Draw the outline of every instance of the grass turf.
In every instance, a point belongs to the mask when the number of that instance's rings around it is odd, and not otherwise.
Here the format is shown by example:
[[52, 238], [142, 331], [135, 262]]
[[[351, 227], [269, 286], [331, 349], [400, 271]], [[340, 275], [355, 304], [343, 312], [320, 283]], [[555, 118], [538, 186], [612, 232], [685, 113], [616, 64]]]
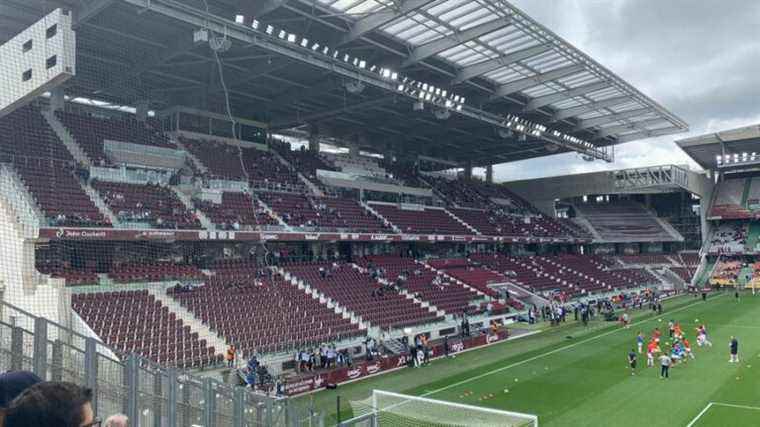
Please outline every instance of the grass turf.
[[[686, 426], [711, 402], [760, 407], [760, 380], [755, 372], [760, 368], [760, 298], [746, 294], [738, 304], [732, 296], [714, 296], [706, 304], [689, 297], [677, 298], [667, 303], [663, 315], [654, 317], [646, 311], [635, 314], [633, 327], [626, 330], [602, 321], [593, 322], [587, 329], [574, 322], [526, 338], [505, 342], [459, 355], [456, 359], [433, 361], [429, 367], [402, 370], [301, 398], [319, 410], [332, 414], [328, 421], [335, 421], [336, 395], [342, 396], [341, 420], [351, 416], [349, 401], [367, 398], [373, 388], [461, 403], [538, 415], [541, 426], [637, 426], [645, 423], [651, 426]], [[671, 368], [671, 379], [660, 380], [658, 368], [645, 368], [645, 354], [640, 357], [637, 375], [631, 376], [626, 363], [627, 352], [635, 346], [635, 335], [639, 329], [647, 335], [658, 325], [667, 334], [667, 322], [670, 318], [680, 321], [694, 348], [696, 360]], [[740, 426], [759, 425], [760, 413], [752, 410], [714, 405], [699, 418], [694, 426]], [[707, 349], [697, 348], [694, 334], [695, 318], [707, 324], [714, 347]], [[729, 364], [727, 346], [730, 334], [740, 339], [741, 364]], [[732, 410], [729, 424], [719, 415]]]

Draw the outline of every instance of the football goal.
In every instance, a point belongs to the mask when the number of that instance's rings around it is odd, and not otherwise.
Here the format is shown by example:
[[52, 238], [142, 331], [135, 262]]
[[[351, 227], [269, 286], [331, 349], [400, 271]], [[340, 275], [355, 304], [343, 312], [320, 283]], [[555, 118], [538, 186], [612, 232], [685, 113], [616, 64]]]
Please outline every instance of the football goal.
[[341, 423], [341, 427], [378, 427], [393, 426], [426, 427], [489, 426], [512, 427], [538, 427], [538, 417], [533, 415], [481, 407], [389, 392], [374, 389], [372, 394], [368, 399], [351, 402], [354, 418]]

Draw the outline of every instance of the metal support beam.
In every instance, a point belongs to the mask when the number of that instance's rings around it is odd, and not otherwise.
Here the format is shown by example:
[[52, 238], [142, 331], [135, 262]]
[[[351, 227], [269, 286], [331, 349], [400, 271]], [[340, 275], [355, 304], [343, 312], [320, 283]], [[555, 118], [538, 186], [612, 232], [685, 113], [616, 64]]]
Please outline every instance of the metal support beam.
[[19, 371], [24, 369], [24, 335], [23, 329], [17, 326], [13, 326], [11, 332], [11, 342], [10, 365], [10, 371]]
[[631, 101], [630, 97], [626, 96], [620, 96], [586, 104], [577, 107], [573, 107], [556, 111], [553, 117], [554, 122], [563, 120], [597, 110], [627, 103]]
[[124, 387], [125, 387], [124, 414], [133, 422], [139, 419], [140, 412], [138, 403], [139, 395], [139, 362], [137, 356], [130, 354], [127, 358], [124, 367], [123, 373]]
[[243, 14], [247, 16], [257, 17], [261, 17], [285, 5], [290, 0], [275, 0], [255, 1], [241, 0], [238, 9]]
[[96, 16], [114, 3], [114, 0], [92, 0], [83, 4], [79, 9], [75, 11], [75, 19], [71, 26], [76, 30], [80, 25]]
[[548, 82], [564, 77], [581, 72], [586, 68], [583, 65], [577, 64], [563, 67], [543, 73], [513, 81], [499, 86], [491, 97], [491, 99], [502, 97]]
[[179, 399], [179, 384], [178, 373], [176, 369], [170, 368], [167, 373], [168, 377], [167, 386], [168, 384], [167, 396], [166, 427], [176, 427], [178, 424], [178, 417], [177, 411]]
[[470, 28], [466, 30], [454, 33], [440, 38], [423, 45], [416, 47], [406, 59], [401, 64], [402, 67], [407, 67], [439, 53], [447, 50], [477, 38], [499, 30], [509, 25], [511, 18], [500, 18], [495, 20], [479, 25]]
[[272, 123], [270, 129], [275, 130], [286, 129], [303, 124], [326, 119], [347, 112], [369, 108], [385, 104], [395, 102], [395, 97], [390, 96], [383, 98], [363, 101], [332, 110], [320, 112], [300, 117], [293, 119], [289, 119]]
[[[264, 37], [253, 29], [235, 24], [232, 20], [207, 15], [204, 11], [181, 4], [173, 0], [120, 0], [144, 11], [163, 15], [192, 26], [205, 26], [214, 32], [225, 33], [232, 39], [276, 53], [297, 61], [345, 78], [353, 79], [387, 92], [411, 99], [417, 99], [411, 95], [398, 93], [394, 82], [386, 81], [373, 76], [368, 71], [362, 71], [336, 61], [316, 55], [309, 51]], [[554, 137], [550, 132], [542, 134], [541, 139], [557, 144], [566, 149], [576, 151], [595, 158], [611, 161], [612, 157], [605, 147], [597, 147], [592, 145], [578, 144]], [[451, 112], [498, 128], [506, 128], [502, 117], [466, 104], [463, 109]]]
[[210, 378], [205, 378], [203, 382], [203, 398], [204, 402], [203, 409], [203, 422], [204, 427], [212, 427], [216, 426], [216, 391], [213, 380]]
[[245, 421], [245, 409], [246, 397], [245, 395], [246, 391], [244, 387], [238, 387], [234, 387], [233, 392], [232, 420], [232, 427], [243, 427], [248, 424]]
[[348, 33], [340, 41], [340, 45], [348, 43], [357, 39], [397, 19], [437, 1], [438, 0], [404, 0], [398, 7], [387, 7], [363, 18], [355, 22]]
[[660, 125], [668, 119], [661, 117], [644, 120], [628, 123], [621, 125], [612, 126], [600, 129], [597, 134], [597, 138], [604, 138], [625, 132], [635, 130], [637, 131], [648, 126]]
[[482, 75], [500, 68], [509, 66], [523, 60], [540, 55], [551, 50], [551, 46], [545, 45], [540, 45], [521, 50], [489, 60], [484, 61], [462, 68], [457, 74], [452, 83], [457, 84], [478, 76]]
[[562, 100], [582, 95], [609, 87], [609, 83], [605, 81], [601, 81], [599, 82], [591, 83], [552, 94], [536, 97], [529, 101], [525, 108], [525, 111], [532, 111]]
[[46, 319], [40, 317], [34, 319], [33, 355], [33, 360], [32, 367], [35, 374], [44, 380], [47, 379], [48, 357], [48, 324]]
[[85, 341], [84, 368], [84, 380], [86, 387], [87, 387], [94, 391], [92, 404], [93, 410], [97, 413], [98, 406], [97, 377], [98, 373], [97, 352], [97, 342], [93, 337], [88, 337]]
[[638, 132], [621, 136], [617, 138], [618, 143], [623, 143], [638, 140], [678, 133], [684, 131], [681, 128], [673, 126], [673, 127], [664, 128], [655, 130]]
[[652, 111], [651, 108], [641, 108], [639, 109], [629, 110], [617, 113], [610, 114], [590, 119], [580, 119], [575, 129], [580, 130], [586, 129], [618, 121], [643, 115]]

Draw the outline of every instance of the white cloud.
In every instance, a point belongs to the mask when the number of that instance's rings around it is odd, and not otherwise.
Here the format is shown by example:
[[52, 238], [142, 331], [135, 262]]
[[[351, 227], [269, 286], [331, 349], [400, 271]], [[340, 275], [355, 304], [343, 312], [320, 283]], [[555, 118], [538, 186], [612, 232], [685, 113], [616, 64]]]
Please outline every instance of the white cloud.
[[698, 167], [673, 141], [691, 136], [760, 123], [760, 87], [757, 83], [757, 71], [760, 67], [760, 28], [757, 23], [760, 2], [749, 0], [725, 0], [718, 6], [713, 2], [695, 2], [686, 0], [511, 0], [515, 5], [689, 123], [691, 129], [687, 133], [638, 141], [620, 145], [615, 148], [615, 163], [585, 162], [577, 154], [565, 154], [500, 165], [494, 167], [495, 179], [502, 181], [662, 164], [688, 164], [694, 168]]

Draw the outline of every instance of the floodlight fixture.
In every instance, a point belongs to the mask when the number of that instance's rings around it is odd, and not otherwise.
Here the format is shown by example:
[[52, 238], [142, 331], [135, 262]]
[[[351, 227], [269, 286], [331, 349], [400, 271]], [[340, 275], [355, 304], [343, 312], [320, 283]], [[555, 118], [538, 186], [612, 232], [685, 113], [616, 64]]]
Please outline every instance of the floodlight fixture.
[[365, 69], [366, 65], [366, 61], [365, 60], [361, 60], [360, 62], [359, 60], [359, 68], [364, 69]]
[[308, 47], [309, 41], [308, 39], [304, 38], [303, 40], [302, 38], [300, 45], [305, 48]]
[[265, 30], [266, 34], [271, 35], [272, 35], [274, 31], [274, 27], [271, 25], [267, 25], [266, 29]]
[[287, 32], [283, 30], [280, 30], [278, 37], [281, 39], [285, 39], [287, 36]]
[[291, 43], [295, 43], [297, 37], [295, 34], [291, 33], [287, 35], [287, 41]]
[[260, 23], [257, 19], [253, 19], [251, 26], [254, 30], [258, 30], [260, 25]]
[[245, 18], [243, 15], [236, 15], [235, 18], [235, 22], [238, 24], [244, 24]]

